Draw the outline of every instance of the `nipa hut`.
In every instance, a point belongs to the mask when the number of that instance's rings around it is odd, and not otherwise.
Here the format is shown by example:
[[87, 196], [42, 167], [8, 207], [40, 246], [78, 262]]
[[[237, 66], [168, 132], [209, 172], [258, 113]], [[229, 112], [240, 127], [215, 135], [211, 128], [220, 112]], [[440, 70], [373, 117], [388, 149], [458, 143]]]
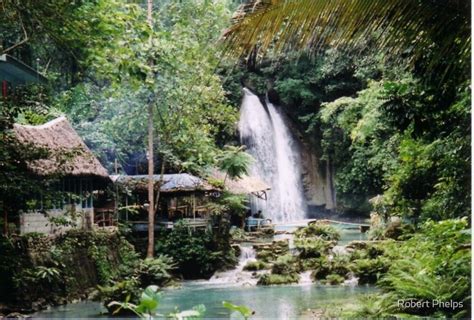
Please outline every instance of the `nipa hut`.
[[65, 117], [60, 117], [45, 124], [36, 126], [15, 124], [13, 129], [16, 137], [22, 143], [46, 150], [48, 154], [46, 158], [32, 161], [28, 165], [29, 169], [41, 179], [55, 179], [55, 190], [62, 196], [54, 201], [43, 202], [44, 194], [36, 195], [37, 205], [30, 212], [24, 213], [20, 216], [20, 233], [33, 232], [52, 233], [61, 232], [69, 227], [65, 225], [59, 226], [52, 222], [55, 218], [68, 216], [73, 217], [69, 224], [81, 227], [92, 227], [94, 222], [94, 196], [102, 193], [110, 179], [106, 170], [92, 153]]
[[[205, 226], [208, 215], [208, 198], [218, 195], [219, 190], [210, 184], [205, 180], [187, 173], [178, 173], [174, 174], [154, 175], [153, 178], [155, 192], [160, 191], [160, 195], [157, 213], [157, 223], [168, 227], [172, 227], [174, 221], [181, 219], [186, 219], [191, 224]], [[116, 197], [121, 203], [125, 203], [124, 212], [124, 219], [135, 225], [135, 230], [146, 228], [148, 204], [148, 175], [112, 175], [111, 178], [118, 188]], [[129, 219], [134, 212], [133, 219]]]

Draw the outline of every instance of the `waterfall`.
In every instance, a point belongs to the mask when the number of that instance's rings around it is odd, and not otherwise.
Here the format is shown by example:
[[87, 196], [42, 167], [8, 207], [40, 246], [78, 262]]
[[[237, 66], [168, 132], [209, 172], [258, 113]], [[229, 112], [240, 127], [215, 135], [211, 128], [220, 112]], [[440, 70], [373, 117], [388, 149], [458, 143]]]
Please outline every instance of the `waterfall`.
[[240, 251], [241, 251], [238, 264], [235, 269], [227, 271], [221, 272], [216, 272], [209, 280], [208, 284], [229, 284], [252, 285], [256, 285], [258, 279], [252, 276], [252, 272], [244, 271], [243, 269], [248, 262], [256, 260], [256, 253], [255, 249], [251, 246], [240, 246]]
[[301, 163], [299, 153], [295, 142], [288, 128], [285, 124], [283, 116], [279, 112], [269, 101], [266, 102], [268, 111], [264, 107], [257, 96], [244, 87], [244, 96], [240, 113], [239, 129], [241, 142], [247, 146], [249, 152], [255, 159], [251, 169], [252, 174], [259, 177], [270, 185], [271, 189], [268, 193], [267, 201], [252, 197], [251, 201], [252, 213], [262, 209], [263, 215], [275, 222], [286, 222], [306, 219], [306, 209], [301, 178]]

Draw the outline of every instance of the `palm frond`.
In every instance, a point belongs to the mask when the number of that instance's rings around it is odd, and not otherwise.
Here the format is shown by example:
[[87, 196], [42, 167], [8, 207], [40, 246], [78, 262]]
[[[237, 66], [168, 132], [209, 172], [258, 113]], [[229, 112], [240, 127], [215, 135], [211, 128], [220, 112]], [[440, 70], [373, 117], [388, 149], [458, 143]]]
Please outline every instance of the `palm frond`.
[[295, 50], [309, 50], [313, 52], [328, 46], [354, 48], [356, 44], [375, 35], [376, 47], [393, 56], [414, 61], [421, 57], [427, 58], [429, 69], [441, 68], [444, 73], [456, 69], [469, 75], [470, 51], [470, 2], [466, 0], [295, 0], [254, 0], [240, 7], [235, 15], [231, 27], [225, 31], [223, 37], [227, 52], [239, 56], [246, 56], [258, 49], [260, 54], [271, 52], [278, 53]]

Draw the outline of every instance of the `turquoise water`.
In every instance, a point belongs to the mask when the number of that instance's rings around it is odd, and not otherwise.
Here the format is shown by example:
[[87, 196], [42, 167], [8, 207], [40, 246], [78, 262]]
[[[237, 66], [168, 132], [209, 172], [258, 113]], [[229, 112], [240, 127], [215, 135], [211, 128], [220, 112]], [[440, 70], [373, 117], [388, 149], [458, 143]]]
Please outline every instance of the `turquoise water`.
[[[359, 226], [349, 224], [341, 223], [332, 223], [329, 225], [333, 226], [340, 231], [341, 235], [341, 239], [338, 241], [338, 245], [346, 245], [350, 242], [356, 240], [368, 240], [368, 234], [360, 232]], [[281, 225], [275, 225], [275, 231], [279, 231], [294, 232], [297, 228], [301, 227], [306, 226], [309, 220], [305, 220], [298, 223]], [[286, 236], [282, 235], [283, 236], [276, 236], [276, 238], [283, 238]]]
[[[178, 308], [182, 310], [189, 309], [196, 305], [203, 303], [206, 307], [205, 319], [229, 319], [231, 316], [229, 311], [222, 307], [222, 301], [226, 300], [239, 305], [243, 304], [255, 311], [254, 319], [291, 319], [304, 317], [308, 309], [315, 309], [323, 307], [328, 304], [335, 304], [339, 306], [354, 300], [354, 295], [375, 291], [374, 287], [364, 286], [352, 287], [346, 286], [296, 285], [290, 285], [263, 287], [259, 286], [251, 287], [210, 286], [203, 281], [190, 281], [183, 284], [182, 288], [164, 290], [161, 304], [160, 313], [167, 314]], [[106, 315], [100, 314], [106, 310], [97, 302], [84, 301], [80, 303], [57, 307], [32, 315], [36, 318], [82, 318], [99, 317], [106, 318]]]
[[[222, 306], [222, 301], [229, 301], [234, 304], [247, 306], [256, 312], [252, 319], [288, 319], [301, 318], [308, 314], [308, 309], [317, 309], [329, 304], [334, 304], [340, 306], [355, 300], [355, 295], [376, 291], [375, 287], [363, 286], [325, 286], [316, 284], [269, 286], [238, 286], [230, 284], [212, 284], [207, 281], [185, 281], [181, 288], [164, 289], [160, 313], [168, 314], [176, 309], [183, 310], [189, 309], [198, 304], [206, 305], [206, 318], [227, 319], [231, 317], [229, 311]], [[62, 319], [71, 318], [107, 318], [106, 311], [99, 302], [84, 301], [79, 303], [56, 307], [34, 314], [33, 317]], [[353, 240], [367, 240], [367, 234], [360, 232], [357, 226], [345, 224], [332, 224], [341, 231], [341, 239], [338, 244], [344, 245]], [[285, 225], [276, 226], [275, 230], [293, 232], [297, 227], [306, 225], [306, 222], [301, 224]]]

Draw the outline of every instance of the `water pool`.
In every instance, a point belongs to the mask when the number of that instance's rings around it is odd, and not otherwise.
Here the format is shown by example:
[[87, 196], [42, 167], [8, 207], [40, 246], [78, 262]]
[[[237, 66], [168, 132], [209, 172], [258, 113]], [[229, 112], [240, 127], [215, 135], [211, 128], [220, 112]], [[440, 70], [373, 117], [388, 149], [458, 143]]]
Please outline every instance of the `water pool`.
[[[222, 306], [222, 301], [226, 300], [236, 304], [243, 304], [255, 311], [254, 319], [293, 319], [303, 317], [307, 309], [317, 309], [329, 304], [343, 305], [354, 301], [354, 295], [373, 292], [376, 288], [368, 286], [325, 286], [313, 284], [305, 285], [289, 285], [264, 287], [260, 286], [248, 287], [221, 285], [210, 285], [205, 281], [191, 281], [185, 282], [181, 288], [169, 289], [164, 290], [161, 304], [160, 313], [167, 314], [174, 311], [176, 307], [183, 311], [199, 304], [204, 304], [206, 308], [205, 318], [224, 319], [230, 319], [230, 312]], [[93, 317], [107, 318], [107, 315], [102, 314], [105, 310], [99, 302], [84, 301], [79, 303], [56, 307], [33, 314], [34, 318], [54, 318], [58, 319], [75, 318], [88, 318]]]
[[[332, 222], [329, 224], [339, 230], [341, 234], [341, 238], [338, 242], [338, 245], [346, 245], [350, 242], [356, 240], [368, 240], [368, 233], [362, 233], [357, 225], [350, 224], [341, 222], [340, 223]], [[275, 232], [281, 231], [290, 232], [294, 232], [297, 228], [307, 226], [309, 222], [315, 220], [310, 219], [308, 220], [302, 220], [294, 223], [278, 224], [275, 225]], [[276, 240], [288, 238], [288, 235], [282, 234], [284, 235], [277, 235], [273, 238]]]

